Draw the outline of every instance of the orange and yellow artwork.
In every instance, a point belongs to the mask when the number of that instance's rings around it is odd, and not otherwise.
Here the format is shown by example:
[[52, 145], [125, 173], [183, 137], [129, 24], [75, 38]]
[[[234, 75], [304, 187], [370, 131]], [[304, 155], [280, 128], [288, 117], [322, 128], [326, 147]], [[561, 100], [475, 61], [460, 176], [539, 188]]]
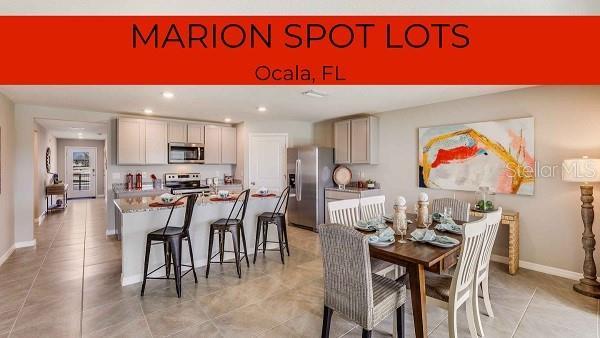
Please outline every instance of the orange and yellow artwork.
[[505, 120], [419, 128], [419, 186], [425, 188], [434, 188], [452, 190], [477, 191], [479, 187], [486, 186], [497, 193], [528, 195], [534, 195], [535, 162], [534, 157], [534, 119], [531, 117]]

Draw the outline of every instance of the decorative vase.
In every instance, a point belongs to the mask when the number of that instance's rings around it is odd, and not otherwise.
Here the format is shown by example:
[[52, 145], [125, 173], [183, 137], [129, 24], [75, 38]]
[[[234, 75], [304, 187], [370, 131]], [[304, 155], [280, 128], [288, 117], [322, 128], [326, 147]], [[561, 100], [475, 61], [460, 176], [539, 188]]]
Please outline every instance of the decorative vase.
[[394, 212], [395, 210], [393, 221], [393, 228], [394, 230], [397, 235], [401, 235], [404, 230], [405, 232], [407, 227], [406, 206], [404, 205], [394, 205]]
[[428, 217], [429, 213], [428, 210], [428, 206], [429, 202], [427, 201], [418, 201], [417, 223], [417, 227], [421, 228], [425, 228], [428, 227], [424, 224], [424, 220]]

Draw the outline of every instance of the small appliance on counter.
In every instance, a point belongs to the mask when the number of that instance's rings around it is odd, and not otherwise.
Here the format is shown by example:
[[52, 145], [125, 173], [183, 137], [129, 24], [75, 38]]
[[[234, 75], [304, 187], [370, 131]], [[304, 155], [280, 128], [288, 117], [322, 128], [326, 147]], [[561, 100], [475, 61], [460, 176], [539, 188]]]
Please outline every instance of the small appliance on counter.
[[171, 193], [175, 195], [198, 193], [206, 194], [210, 193], [210, 186], [206, 184], [202, 184], [201, 177], [199, 173], [181, 173], [179, 174], [165, 174], [165, 180], [164, 186], [171, 189]]
[[135, 188], [138, 189], [142, 189], [143, 185], [142, 179], [142, 175], [141, 173], [137, 173], [135, 179]]
[[126, 176], [126, 186], [127, 190], [133, 190], [134, 187], [133, 174], [129, 173]]
[[233, 184], [234, 180], [232, 175], [225, 175], [224, 178], [224, 183], [227, 184]]

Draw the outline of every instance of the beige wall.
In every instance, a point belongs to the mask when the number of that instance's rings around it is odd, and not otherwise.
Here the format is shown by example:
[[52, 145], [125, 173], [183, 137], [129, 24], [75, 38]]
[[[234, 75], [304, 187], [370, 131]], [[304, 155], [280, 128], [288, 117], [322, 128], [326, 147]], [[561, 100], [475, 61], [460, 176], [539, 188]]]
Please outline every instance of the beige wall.
[[0, 178], [1, 176], [0, 186], [0, 260], [11, 250], [15, 242], [14, 229], [14, 202], [13, 198], [14, 192], [14, 152], [15, 142], [14, 107], [12, 102], [0, 93]]
[[[542, 165], [560, 165], [563, 159], [585, 155], [600, 157], [600, 86], [547, 86], [529, 88], [515, 91], [447, 102], [379, 114], [380, 120], [380, 165], [351, 166], [356, 175], [363, 169], [366, 177], [375, 179], [381, 183], [388, 199], [387, 209], [391, 209], [391, 199], [398, 195], [404, 195], [412, 206], [419, 191], [426, 191], [433, 198], [454, 195], [451, 191], [418, 188], [418, 170], [417, 157], [418, 127], [533, 116], [535, 120], [535, 159]], [[580, 213], [579, 190], [577, 184], [562, 182], [559, 171], [558, 177], [540, 177], [536, 179], [534, 196], [497, 195], [496, 202], [502, 207], [521, 212], [521, 260], [576, 272], [582, 272], [583, 252], [581, 245], [581, 235], [583, 228]], [[321, 145], [332, 146], [332, 121], [315, 124], [315, 142]], [[506, 256], [507, 235], [506, 228], [502, 227], [495, 248], [495, 253]], [[456, 197], [473, 202], [476, 198], [475, 193], [456, 192]], [[598, 235], [600, 231], [596, 225], [595, 231]]]
[[91, 147], [96, 148], [96, 195], [105, 195], [105, 140], [91, 140], [69, 139], [57, 139], [57, 150], [56, 154], [59, 179], [66, 182], [65, 162], [66, 147]]
[[46, 212], [45, 187], [51, 182], [52, 175], [47, 173], [46, 168], [46, 150], [49, 146], [51, 150], [51, 173], [57, 173], [57, 147], [56, 138], [49, 134], [45, 128], [34, 122], [34, 169], [34, 183], [34, 217], [38, 218]]

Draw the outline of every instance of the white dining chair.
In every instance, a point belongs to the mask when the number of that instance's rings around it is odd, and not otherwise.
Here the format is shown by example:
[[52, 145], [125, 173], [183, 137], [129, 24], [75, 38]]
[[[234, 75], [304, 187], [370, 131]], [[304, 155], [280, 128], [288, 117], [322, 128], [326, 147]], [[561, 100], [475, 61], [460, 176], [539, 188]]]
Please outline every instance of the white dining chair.
[[[335, 224], [339, 224], [354, 227], [360, 219], [360, 199], [349, 199], [347, 200], [340, 200], [329, 202], [327, 206], [328, 210], [330, 223]], [[384, 276], [389, 272], [394, 271], [394, 277], [399, 278], [399, 273], [396, 265], [379, 259], [371, 258], [371, 266], [372, 272]]]
[[426, 272], [426, 295], [441, 302], [442, 305], [448, 309], [448, 326], [450, 338], [457, 338], [457, 311], [462, 305], [466, 303], [466, 312], [469, 329], [472, 338], [478, 337], [475, 321], [475, 316], [474, 309], [478, 301], [475, 295], [474, 289], [476, 288], [475, 277], [477, 266], [484, 241], [486, 226], [486, 221], [484, 217], [483, 219], [469, 223], [464, 224], [463, 242], [461, 247], [460, 256], [453, 276], [443, 275], [430, 272]]
[[340, 200], [329, 202], [327, 206], [328, 210], [330, 223], [340, 224], [354, 227], [360, 219], [360, 199], [348, 199], [346, 200]]
[[[476, 300], [478, 298], [479, 286], [481, 286], [483, 299], [487, 314], [490, 317], [494, 317], [489, 294], [488, 280], [489, 278], [489, 265], [493, 247], [498, 230], [501, 218], [502, 208], [498, 208], [497, 211], [488, 213], [485, 218], [486, 226], [485, 234], [482, 248], [475, 276], [475, 281], [474, 296]], [[479, 336], [484, 336], [483, 329], [481, 322], [479, 307], [479, 302], [474, 302], [475, 323]]]
[[362, 220], [368, 220], [373, 219], [377, 217], [385, 215], [385, 195], [376, 196], [368, 197], [360, 199], [360, 209], [361, 213], [360, 215]]
[[430, 212], [433, 213], [440, 213], [440, 214], [444, 212], [444, 208], [449, 207], [452, 211], [452, 218], [459, 221], [468, 222], [470, 214], [470, 203], [465, 201], [460, 200], [451, 198], [441, 198], [432, 200], [430, 207]]

